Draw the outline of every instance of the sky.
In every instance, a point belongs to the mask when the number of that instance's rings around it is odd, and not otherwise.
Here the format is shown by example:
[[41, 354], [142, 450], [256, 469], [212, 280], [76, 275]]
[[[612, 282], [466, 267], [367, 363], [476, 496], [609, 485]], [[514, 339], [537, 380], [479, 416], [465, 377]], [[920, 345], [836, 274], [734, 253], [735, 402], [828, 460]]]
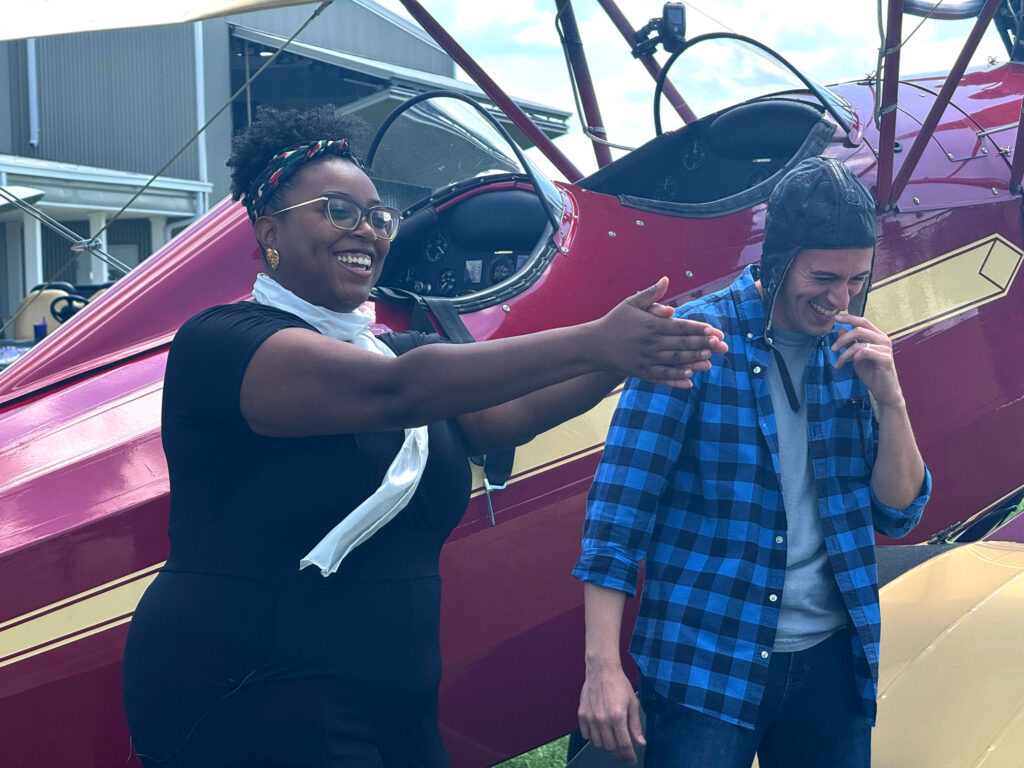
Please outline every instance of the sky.
[[[714, 31], [733, 31], [769, 45], [809, 76], [825, 84], [855, 79], [875, 71], [879, 42], [876, 0], [695, 0], [686, 2], [687, 38]], [[555, 0], [421, 0], [428, 10], [509, 94], [575, 112], [572, 94], [554, 24]], [[574, 0], [574, 7], [610, 141], [634, 147], [653, 137], [653, 80], [630, 54], [623, 39], [595, 0]], [[733, 45], [706, 42], [683, 55], [672, 69], [672, 80], [699, 115], [796, 82], [784, 79], [763, 59]], [[904, 49], [901, 53], [902, 74], [948, 71], [974, 22], [927, 20], [915, 31], [922, 19], [907, 15], [903, 22]], [[555, 143], [585, 173], [597, 169], [593, 151], [575, 116], [570, 119], [570, 132]], [[617, 4], [636, 29], [662, 12], [659, 0], [618, 0]], [[972, 61], [972, 66], [988, 66], [990, 58], [1004, 63], [1008, 56], [993, 26], [989, 27]], [[410, 19], [398, 0], [376, 0], [389, 9]], [[667, 129], [679, 125], [666, 110], [662, 115]], [[559, 175], [541, 160], [540, 164], [555, 177]], [[534, 149], [530, 158], [539, 159]]]

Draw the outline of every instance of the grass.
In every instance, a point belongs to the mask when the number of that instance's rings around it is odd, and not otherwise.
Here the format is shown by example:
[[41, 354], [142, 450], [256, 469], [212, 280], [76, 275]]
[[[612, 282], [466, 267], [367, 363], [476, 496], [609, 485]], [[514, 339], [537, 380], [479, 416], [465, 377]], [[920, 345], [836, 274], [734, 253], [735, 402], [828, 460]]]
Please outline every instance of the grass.
[[496, 768], [564, 768], [569, 736], [565, 737], [541, 746], [530, 752], [518, 756], [499, 764]]

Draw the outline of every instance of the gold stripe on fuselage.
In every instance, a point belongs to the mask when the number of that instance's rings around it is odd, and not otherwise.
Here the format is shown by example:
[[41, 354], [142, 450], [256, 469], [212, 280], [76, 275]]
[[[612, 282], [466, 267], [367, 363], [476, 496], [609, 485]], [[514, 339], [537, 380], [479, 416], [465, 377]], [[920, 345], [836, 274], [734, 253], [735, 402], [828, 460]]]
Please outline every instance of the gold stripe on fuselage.
[[[140, 598], [164, 563], [153, 566], [15, 618], [0, 624], [0, 668], [128, 622]], [[517, 450], [513, 469], [515, 482], [529, 478], [601, 451], [608, 426], [618, 398], [617, 390], [590, 410], [541, 435]], [[474, 496], [482, 494], [483, 472], [473, 464]]]
[[[605, 439], [620, 393], [617, 389], [588, 411], [536, 437], [524, 445], [517, 448], [510, 483], [514, 483], [560, 467], [582, 458], [601, 452]], [[482, 468], [473, 464], [473, 497], [482, 494], [484, 474]]]
[[[1005, 296], [1017, 276], [1024, 253], [999, 235], [992, 235], [884, 279], [873, 286], [868, 304], [868, 318], [895, 339]], [[0, 624], [0, 668], [129, 621], [141, 595], [160, 569], [161, 563]], [[589, 411], [541, 435], [517, 450], [510, 484], [521, 481], [600, 452], [618, 399], [617, 390]], [[483, 494], [483, 469], [473, 466], [473, 498]]]
[[0, 668], [128, 622], [142, 594], [155, 577], [163, 562], [155, 565], [0, 624]]
[[939, 322], [961, 314], [1007, 295], [1018, 273], [1024, 254], [1018, 247], [996, 234], [987, 237], [893, 275], [872, 285], [867, 302], [866, 317], [894, 340]]

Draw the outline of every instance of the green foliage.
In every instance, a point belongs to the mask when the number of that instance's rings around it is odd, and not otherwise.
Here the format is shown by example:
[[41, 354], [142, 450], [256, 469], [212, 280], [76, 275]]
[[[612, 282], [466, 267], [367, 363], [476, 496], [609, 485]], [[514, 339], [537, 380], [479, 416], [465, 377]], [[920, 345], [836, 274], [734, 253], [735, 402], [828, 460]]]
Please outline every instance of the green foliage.
[[566, 756], [569, 736], [560, 739], [541, 746], [534, 750], [499, 764], [496, 768], [565, 768]]

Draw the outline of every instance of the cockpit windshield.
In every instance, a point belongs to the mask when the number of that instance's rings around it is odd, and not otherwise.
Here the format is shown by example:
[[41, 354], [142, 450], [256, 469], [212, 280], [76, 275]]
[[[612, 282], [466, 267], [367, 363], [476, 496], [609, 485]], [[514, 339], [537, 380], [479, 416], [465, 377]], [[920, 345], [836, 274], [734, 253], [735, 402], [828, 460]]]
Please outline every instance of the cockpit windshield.
[[[503, 176], [531, 176], [546, 204], [558, 216], [561, 211], [561, 198], [553, 184], [524, 157], [519, 157], [511, 144], [477, 109], [458, 99], [440, 96], [414, 103], [402, 112], [392, 123], [381, 128], [371, 148], [371, 172], [383, 201], [405, 212], [436, 196]], [[504, 116], [494, 112], [507, 129], [511, 128]]]
[[[700, 118], [739, 103], [761, 98], [807, 92], [826, 109], [845, 132], [849, 132], [856, 122], [855, 113], [847, 102], [799, 69], [776, 52], [752, 39], [728, 33], [714, 33], [689, 40], [683, 52], [670, 61], [666, 81], [683, 94], [688, 106]], [[656, 107], [663, 132], [683, 125], [667, 92], [658, 101]]]

